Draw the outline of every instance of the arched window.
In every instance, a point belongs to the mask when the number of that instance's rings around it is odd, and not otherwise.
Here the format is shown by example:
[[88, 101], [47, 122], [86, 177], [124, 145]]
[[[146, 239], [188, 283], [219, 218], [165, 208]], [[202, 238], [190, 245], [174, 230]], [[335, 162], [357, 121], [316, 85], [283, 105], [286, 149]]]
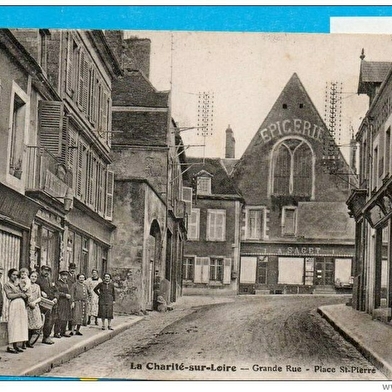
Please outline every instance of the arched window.
[[307, 143], [301, 139], [293, 138], [283, 140], [275, 149], [272, 158], [272, 194], [276, 196], [297, 196], [312, 197], [313, 175], [313, 152]]

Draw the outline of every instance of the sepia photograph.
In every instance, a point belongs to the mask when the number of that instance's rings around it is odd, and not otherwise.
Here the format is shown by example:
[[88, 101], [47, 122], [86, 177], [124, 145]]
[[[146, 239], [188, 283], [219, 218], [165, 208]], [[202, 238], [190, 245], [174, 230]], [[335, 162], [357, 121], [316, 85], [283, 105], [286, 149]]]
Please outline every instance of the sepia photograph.
[[355, 381], [383, 381], [392, 380], [392, 229], [392, 34], [360, 34], [70, 28], [52, 28], [48, 19], [46, 27], [0, 27], [0, 376], [6, 378], [130, 380]]

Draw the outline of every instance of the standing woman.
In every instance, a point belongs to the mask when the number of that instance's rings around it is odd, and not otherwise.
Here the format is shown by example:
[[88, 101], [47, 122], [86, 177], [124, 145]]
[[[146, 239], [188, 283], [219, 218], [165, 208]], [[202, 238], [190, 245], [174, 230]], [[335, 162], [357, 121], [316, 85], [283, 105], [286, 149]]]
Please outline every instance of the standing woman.
[[30, 276], [30, 280], [31, 284], [30, 287], [30, 295], [28, 299], [27, 307], [28, 323], [28, 332], [29, 340], [27, 344], [27, 347], [33, 348], [34, 343], [39, 339], [40, 331], [43, 326], [43, 322], [39, 305], [42, 299], [40, 286], [36, 282], [38, 278], [38, 271], [33, 271]]
[[98, 295], [99, 299], [98, 310], [98, 316], [102, 321], [102, 330], [106, 330], [105, 323], [106, 318], [108, 322], [108, 330], [114, 330], [111, 326], [111, 321], [113, 318], [113, 305], [115, 302], [115, 294], [114, 285], [111, 280], [111, 276], [109, 273], [105, 273], [103, 277], [103, 282], [100, 283], [94, 288], [94, 292]]
[[[82, 336], [80, 329], [81, 325], [86, 326], [87, 315], [88, 293], [88, 289], [84, 282], [85, 280], [85, 274], [77, 274], [77, 281], [72, 285], [71, 292], [72, 323], [74, 327], [76, 327], [74, 334]], [[73, 335], [72, 331], [69, 335]]]
[[19, 272], [13, 268], [8, 271], [8, 282], [4, 284], [4, 289], [6, 296], [10, 301], [9, 305], [8, 334], [8, 340], [9, 344], [7, 347], [7, 352], [16, 354], [24, 351], [18, 347], [18, 342], [22, 343], [28, 340], [28, 319], [25, 300], [27, 299], [27, 295], [23, 292], [19, 286]]
[[102, 279], [99, 277], [97, 269], [93, 269], [92, 272], [92, 277], [91, 277], [86, 280], [86, 287], [87, 285], [89, 291], [88, 316], [87, 324], [89, 325], [91, 321], [91, 317], [94, 317], [95, 325], [98, 325], [98, 302], [99, 298], [97, 294], [94, 292], [94, 288], [100, 283], [102, 282]]

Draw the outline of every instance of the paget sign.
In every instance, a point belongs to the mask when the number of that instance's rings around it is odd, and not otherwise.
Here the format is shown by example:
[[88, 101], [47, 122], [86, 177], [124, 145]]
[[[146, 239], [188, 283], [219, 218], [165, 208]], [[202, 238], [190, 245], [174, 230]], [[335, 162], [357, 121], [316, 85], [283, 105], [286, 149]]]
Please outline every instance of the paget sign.
[[279, 121], [272, 123], [266, 128], [260, 130], [260, 134], [262, 139], [264, 143], [268, 143], [268, 142], [278, 138], [284, 136], [291, 134], [297, 134], [310, 137], [320, 142], [323, 142], [324, 129], [321, 127], [306, 120], [296, 118], [294, 119], [287, 119]]

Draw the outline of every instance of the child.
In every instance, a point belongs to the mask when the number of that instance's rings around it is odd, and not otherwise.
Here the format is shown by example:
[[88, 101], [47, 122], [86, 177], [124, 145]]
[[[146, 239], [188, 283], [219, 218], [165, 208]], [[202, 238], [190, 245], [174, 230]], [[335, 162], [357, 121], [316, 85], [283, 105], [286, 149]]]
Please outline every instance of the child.
[[30, 295], [30, 292], [31, 282], [29, 278], [29, 270], [26, 268], [21, 268], [19, 272], [20, 276], [19, 281], [19, 286], [22, 291], [28, 296]]

